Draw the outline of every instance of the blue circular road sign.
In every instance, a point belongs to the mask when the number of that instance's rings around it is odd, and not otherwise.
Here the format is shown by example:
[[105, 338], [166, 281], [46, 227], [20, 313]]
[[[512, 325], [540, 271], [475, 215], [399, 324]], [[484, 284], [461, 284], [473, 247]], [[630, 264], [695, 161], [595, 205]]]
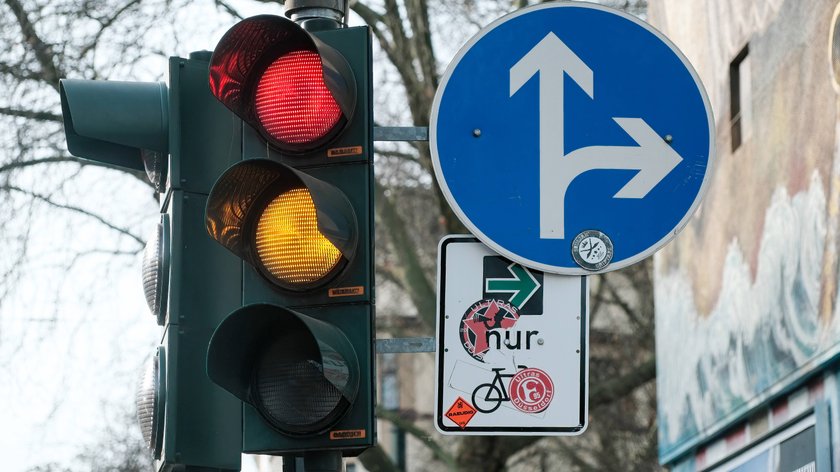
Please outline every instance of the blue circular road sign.
[[484, 243], [517, 263], [552, 273], [575, 275], [604, 272], [625, 267], [649, 256], [675, 236], [685, 226], [707, 188], [714, 155], [714, 123], [708, 99], [696, 73], [680, 51], [659, 32], [631, 15], [594, 4], [547, 3], [519, 10], [485, 27], [461, 49], [446, 71], [434, 100], [430, 126], [430, 143], [436, 177], [444, 195], [460, 220]]

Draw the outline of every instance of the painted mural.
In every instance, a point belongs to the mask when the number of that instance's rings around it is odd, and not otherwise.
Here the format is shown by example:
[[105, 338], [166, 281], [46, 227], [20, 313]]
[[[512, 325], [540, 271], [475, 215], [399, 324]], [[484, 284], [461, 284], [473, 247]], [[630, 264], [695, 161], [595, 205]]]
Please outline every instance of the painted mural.
[[[840, 308], [838, 304], [838, 225], [840, 221], [840, 131], [838, 127], [839, 88], [835, 82], [833, 52], [839, 50], [833, 29], [838, 0], [650, 0], [649, 21], [672, 39], [693, 63], [708, 91], [716, 118], [718, 156], [716, 173], [703, 205], [683, 233], [656, 256], [656, 305], [660, 458], [669, 463], [739, 417], [840, 352]], [[741, 113], [741, 145], [733, 146], [732, 86], [749, 99]], [[748, 60], [748, 67], [733, 86], [733, 63], [740, 55]]]

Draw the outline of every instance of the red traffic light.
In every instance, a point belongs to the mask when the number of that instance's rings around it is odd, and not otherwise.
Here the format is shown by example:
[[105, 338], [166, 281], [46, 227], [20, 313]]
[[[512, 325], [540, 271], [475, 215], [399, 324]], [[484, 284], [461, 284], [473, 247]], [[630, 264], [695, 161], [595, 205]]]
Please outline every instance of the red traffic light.
[[320, 58], [312, 51], [295, 51], [277, 58], [266, 70], [260, 78], [256, 89], [255, 104], [257, 117], [262, 127], [267, 133], [278, 141], [292, 145], [303, 145], [317, 141], [328, 135], [336, 127], [343, 116], [340, 108], [323, 81]]
[[227, 32], [216, 47], [210, 63], [210, 87], [213, 95], [246, 122], [258, 130], [271, 144], [288, 153], [302, 153], [326, 145], [340, 133], [351, 119], [356, 101], [356, 87], [352, 71], [342, 55], [307, 32], [291, 20], [271, 15], [261, 15], [241, 21]]

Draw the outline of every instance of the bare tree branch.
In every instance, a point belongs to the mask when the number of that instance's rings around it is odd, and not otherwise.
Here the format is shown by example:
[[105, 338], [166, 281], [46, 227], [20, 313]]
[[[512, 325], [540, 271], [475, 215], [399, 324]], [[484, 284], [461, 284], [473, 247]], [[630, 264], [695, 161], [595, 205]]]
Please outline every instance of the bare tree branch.
[[44, 80], [43, 76], [34, 72], [25, 69], [20, 65], [13, 65], [6, 63], [0, 63], [0, 73], [9, 75], [20, 81], [25, 81], [29, 80], [40, 81]]
[[131, 8], [140, 4], [140, 0], [131, 0], [121, 7], [117, 9], [114, 14], [104, 20], [99, 21], [101, 26], [88, 44], [80, 50], [78, 57], [84, 57], [93, 49], [98, 45], [102, 36], [110, 26], [111, 26], [125, 13], [131, 9]]
[[214, 0], [214, 4], [225, 11], [233, 17], [240, 20], [245, 18], [234, 8], [227, 2], [223, 0]]
[[127, 229], [119, 227], [106, 220], [101, 216], [79, 207], [55, 202], [48, 196], [43, 195], [15, 186], [7, 185], [0, 188], [0, 189], [17, 192], [39, 201], [46, 203], [54, 207], [67, 210], [87, 216], [97, 221], [107, 227], [119, 233], [128, 237], [133, 240], [142, 248], [145, 246], [145, 241], [140, 237], [136, 235]]
[[58, 91], [58, 79], [66, 75], [58, 68], [55, 62], [55, 57], [51, 46], [43, 41], [37, 33], [34, 26], [22, 4], [17, 0], [4, 0], [12, 11], [20, 27], [24, 40], [31, 48], [41, 68], [41, 73], [45, 82]]
[[6, 172], [42, 164], [52, 164], [70, 162], [78, 163], [84, 165], [84, 164], [79, 158], [71, 157], [50, 157], [48, 158], [34, 159], [22, 161], [13, 161], [6, 164], [0, 165], [0, 173]]
[[407, 231], [406, 225], [390, 198], [386, 196], [385, 191], [381, 184], [375, 181], [375, 200], [378, 204], [379, 221], [389, 229], [389, 235], [396, 252], [402, 263], [403, 269], [402, 281], [400, 285], [406, 289], [420, 316], [429, 328], [433, 328], [435, 324], [436, 307], [434, 288], [427, 278], [420, 262], [414, 245], [411, 240]]
[[49, 121], [61, 123], [63, 122], [61, 115], [58, 115], [53, 113], [41, 111], [25, 110], [15, 109], [7, 107], [0, 107], [0, 114], [9, 116], [20, 117], [42, 121]]
[[610, 295], [609, 301], [607, 302], [618, 306], [628, 319], [636, 326], [640, 326], [641, 324], [636, 313], [636, 309], [633, 308], [627, 300], [625, 300], [613, 284], [610, 276], [614, 274], [610, 274], [601, 278], [601, 284], [606, 288]]
[[638, 365], [631, 371], [621, 376], [594, 385], [590, 392], [590, 408], [594, 408], [609, 403], [626, 396], [636, 389], [656, 378], [656, 363], [655, 359], [651, 359]]

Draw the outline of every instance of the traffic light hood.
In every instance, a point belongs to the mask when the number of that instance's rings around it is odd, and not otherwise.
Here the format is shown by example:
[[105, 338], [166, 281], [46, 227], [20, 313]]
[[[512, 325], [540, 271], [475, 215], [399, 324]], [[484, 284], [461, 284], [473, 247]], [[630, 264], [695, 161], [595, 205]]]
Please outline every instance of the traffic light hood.
[[65, 133], [68, 149], [72, 155], [91, 160], [113, 167], [142, 171], [155, 164], [151, 160], [163, 160], [168, 153], [168, 93], [165, 83], [154, 83], [61, 79], [59, 85]]
[[250, 159], [231, 166], [219, 179], [208, 196], [206, 214], [206, 228], [211, 237], [233, 253], [256, 267], [261, 265], [257, 258], [254, 237], [260, 215], [274, 197], [292, 189], [307, 189], [314, 205], [318, 231], [349, 261], [356, 252], [358, 233], [355, 211], [346, 196], [334, 186], [283, 164], [267, 159]]
[[[254, 406], [275, 428], [294, 434], [315, 434], [337, 422], [358, 395], [360, 374], [358, 358], [349, 340], [338, 328], [330, 324], [280, 306], [265, 304], [253, 304], [241, 308], [231, 313], [218, 327], [210, 340], [207, 358], [207, 374], [211, 380], [241, 400]], [[269, 377], [264, 380], [275, 384], [266, 391], [263, 387], [263, 376]]]
[[[212, 94], [228, 108], [249, 124], [255, 127], [270, 142], [284, 151], [298, 153], [316, 148], [329, 142], [352, 118], [357, 101], [355, 80], [351, 69], [345, 58], [337, 51], [306, 31], [293, 21], [279, 16], [261, 15], [243, 20], [227, 31], [214, 50], [211, 60], [209, 81]], [[278, 101], [276, 83], [269, 83], [266, 101], [271, 119], [279, 121], [278, 115], [286, 113], [293, 115], [307, 114], [307, 122], [324, 120], [322, 107], [325, 97], [310, 96], [315, 85], [324, 86], [340, 111], [340, 121], [325, 125], [326, 129], [306, 131], [287, 140], [269, 129], [273, 126], [264, 122], [258, 114], [258, 93], [265, 84], [261, 79], [271, 74], [269, 82], [287, 80], [302, 81], [301, 86], [285, 87], [288, 102]], [[284, 56], [289, 57], [304, 52], [311, 52], [317, 72], [305, 68], [301, 62], [293, 60], [288, 64], [276, 61]], [[284, 110], [282, 103], [287, 103], [289, 108]]]

